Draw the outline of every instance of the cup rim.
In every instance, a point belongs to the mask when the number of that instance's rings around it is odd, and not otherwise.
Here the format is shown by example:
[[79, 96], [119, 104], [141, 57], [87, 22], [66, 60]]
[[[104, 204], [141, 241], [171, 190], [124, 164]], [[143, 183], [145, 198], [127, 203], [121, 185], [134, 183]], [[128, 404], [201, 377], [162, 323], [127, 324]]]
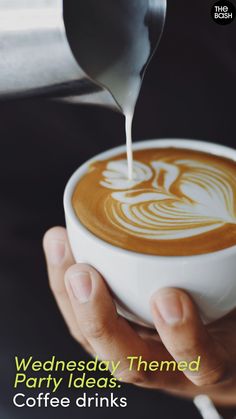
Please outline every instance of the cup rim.
[[[82, 223], [77, 216], [72, 205], [72, 196], [75, 188], [80, 178], [86, 173], [89, 166], [94, 162], [99, 160], [103, 160], [121, 153], [126, 152], [126, 145], [122, 145], [102, 152], [94, 156], [82, 164], [71, 176], [66, 185], [63, 198], [65, 214], [73, 223], [78, 228], [91, 239], [96, 240], [100, 245], [109, 250], [111, 250], [130, 257], [141, 257], [147, 259], [155, 259], [167, 261], [179, 260], [186, 261], [196, 261], [200, 258], [209, 259], [216, 257], [220, 257], [229, 256], [236, 253], [236, 245], [231, 246], [217, 251], [207, 253], [191, 255], [171, 256], [148, 254], [122, 248], [105, 241], [88, 230]], [[172, 147], [200, 151], [227, 158], [236, 161], [236, 150], [230, 147], [215, 143], [210, 143], [200, 140], [172, 138], [161, 138], [134, 142], [132, 146], [134, 151], [143, 149]]]

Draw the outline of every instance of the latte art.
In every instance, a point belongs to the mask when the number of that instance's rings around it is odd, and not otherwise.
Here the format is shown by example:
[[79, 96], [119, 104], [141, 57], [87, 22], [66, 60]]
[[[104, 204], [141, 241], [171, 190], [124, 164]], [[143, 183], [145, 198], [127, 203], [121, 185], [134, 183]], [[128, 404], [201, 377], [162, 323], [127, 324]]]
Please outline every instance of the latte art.
[[[227, 159], [196, 151], [168, 148], [164, 149], [151, 149], [134, 152], [133, 173], [132, 179], [127, 178], [127, 162], [124, 155], [116, 157], [109, 161], [98, 161], [93, 164], [89, 172], [78, 184], [73, 199], [73, 205], [79, 218], [85, 226], [95, 234], [105, 240], [120, 247], [145, 253], [165, 255], [198, 254], [218, 250], [236, 244], [236, 163]], [[91, 190], [91, 196], [87, 195]]]
[[[124, 178], [125, 160], [120, 160], [107, 164], [107, 169], [103, 173], [105, 180], [99, 183], [110, 189], [125, 189], [124, 191], [111, 193], [105, 202], [104, 208], [108, 219], [119, 228], [135, 236], [148, 239], [167, 240], [191, 237], [220, 227], [226, 223], [236, 224], [236, 218], [234, 212], [234, 196], [232, 186], [234, 180], [230, 174], [221, 172], [215, 168], [193, 160], [177, 160], [170, 164], [163, 161], [150, 161], [149, 167], [134, 161], [134, 172], [136, 172], [136, 180], [130, 181]], [[149, 180], [143, 188], [139, 189], [139, 184]], [[174, 193], [173, 189], [177, 189], [178, 193]]]

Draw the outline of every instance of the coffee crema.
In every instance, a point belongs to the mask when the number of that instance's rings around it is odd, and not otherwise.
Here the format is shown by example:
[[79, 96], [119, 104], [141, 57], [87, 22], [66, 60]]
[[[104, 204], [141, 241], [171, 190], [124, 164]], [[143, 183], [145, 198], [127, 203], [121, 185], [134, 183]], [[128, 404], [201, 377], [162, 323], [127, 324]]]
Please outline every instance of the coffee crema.
[[96, 236], [113, 245], [132, 251], [154, 255], [171, 256], [184, 256], [208, 253], [231, 247], [236, 244], [236, 162], [226, 158], [198, 151], [175, 148], [154, 148], [134, 151], [133, 178], [129, 179], [127, 175], [127, 162], [125, 154], [121, 154], [107, 160], [93, 162], [86, 175], [80, 179], [75, 189], [72, 199], [72, 204], [76, 214], [83, 225]]

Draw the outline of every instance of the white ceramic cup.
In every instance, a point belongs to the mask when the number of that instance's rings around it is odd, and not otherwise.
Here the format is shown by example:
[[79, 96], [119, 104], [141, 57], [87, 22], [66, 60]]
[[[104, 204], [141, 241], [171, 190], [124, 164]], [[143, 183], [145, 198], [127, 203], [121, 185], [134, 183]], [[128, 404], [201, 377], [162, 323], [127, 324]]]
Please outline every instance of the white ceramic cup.
[[[66, 187], [64, 197], [64, 204], [67, 229], [72, 250], [76, 262], [84, 262], [89, 264], [99, 271], [106, 281], [115, 298], [119, 312], [127, 318], [140, 324], [152, 327], [153, 323], [150, 311], [150, 298], [156, 290], [166, 287], [176, 287], [186, 290], [194, 299], [199, 307], [202, 318], [206, 322], [210, 322], [223, 316], [236, 307], [236, 246], [214, 252], [201, 255], [185, 256], [160, 256], [143, 254], [122, 249], [112, 245], [95, 236], [84, 227], [76, 215], [72, 206], [72, 195], [79, 179], [85, 175], [90, 164], [95, 161], [111, 158], [125, 151], [125, 146], [121, 146], [99, 154], [84, 164], [73, 174]], [[236, 150], [220, 145], [192, 140], [161, 139], [140, 142], [133, 145], [134, 150], [153, 148], [175, 147], [202, 151], [236, 160]]]

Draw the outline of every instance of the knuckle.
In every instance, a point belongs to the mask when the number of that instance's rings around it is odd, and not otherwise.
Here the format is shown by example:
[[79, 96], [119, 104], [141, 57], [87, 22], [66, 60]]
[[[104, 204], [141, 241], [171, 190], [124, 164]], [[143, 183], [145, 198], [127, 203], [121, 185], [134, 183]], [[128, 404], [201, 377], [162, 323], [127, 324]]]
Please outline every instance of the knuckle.
[[145, 382], [146, 381], [147, 381], [142, 372], [134, 371], [130, 371], [128, 367], [118, 373], [119, 374], [115, 377], [120, 381], [128, 384], [132, 384], [138, 386], [143, 386]]
[[225, 372], [226, 374], [225, 367], [222, 365], [212, 369], [205, 373], [199, 374], [196, 375], [192, 380], [196, 386], [201, 387], [216, 385], [224, 381], [225, 377]]
[[69, 332], [72, 338], [76, 340], [77, 341], [78, 341], [82, 344], [83, 344], [82, 339], [80, 333], [78, 333], [78, 330], [74, 328], [69, 328]]
[[175, 345], [174, 352], [176, 357], [180, 359], [185, 359], [187, 354], [188, 358], [189, 357], [195, 356], [195, 354], [200, 354], [203, 352], [203, 348], [207, 348], [207, 342], [204, 340], [196, 336], [192, 336], [192, 338], [187, 340], [185, 338], [184, 345], [182, 341], [180, 345], [176, 340]]
[[111, 328], [109, 324], [110, 323], [105, 320], [101, 319], [99, 320], [95, 320], [87, 322], [84, 325], [84, 332], [87, 338], [90, 339], [96, 339], [96, 340], [104, 338], [104, 336], [111, 338], [112, 332], [111, 333]]

